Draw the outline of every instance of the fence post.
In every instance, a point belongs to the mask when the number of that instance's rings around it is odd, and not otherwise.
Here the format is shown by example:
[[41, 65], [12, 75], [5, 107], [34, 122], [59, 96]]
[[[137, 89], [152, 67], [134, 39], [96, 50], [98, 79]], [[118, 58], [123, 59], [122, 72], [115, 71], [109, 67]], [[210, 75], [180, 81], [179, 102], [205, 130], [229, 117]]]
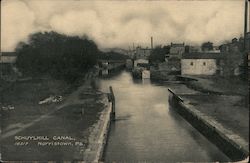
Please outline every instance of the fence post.
[[115, 118], [115, 98], [113, 90], [111, 85], [109, 88], [110, 90], [111, 97], [112, 107], [111, 114], [111, 118], [114, 122]]

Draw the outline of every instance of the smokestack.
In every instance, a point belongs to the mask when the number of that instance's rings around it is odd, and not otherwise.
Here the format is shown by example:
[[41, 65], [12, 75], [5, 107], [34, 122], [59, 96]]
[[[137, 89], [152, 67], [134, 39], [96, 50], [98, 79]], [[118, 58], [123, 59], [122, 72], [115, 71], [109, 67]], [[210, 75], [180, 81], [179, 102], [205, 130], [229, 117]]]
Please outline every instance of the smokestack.
[[245, 17], [244, 24], [244, 48], [246, 51], [246, 36], [248, 29], [247, 30], [248, 22], [248, 0], [245, 0], [245, 14], [244, 19]]
[[151, 37], [151, 49], [153, 49], [153, 37]]

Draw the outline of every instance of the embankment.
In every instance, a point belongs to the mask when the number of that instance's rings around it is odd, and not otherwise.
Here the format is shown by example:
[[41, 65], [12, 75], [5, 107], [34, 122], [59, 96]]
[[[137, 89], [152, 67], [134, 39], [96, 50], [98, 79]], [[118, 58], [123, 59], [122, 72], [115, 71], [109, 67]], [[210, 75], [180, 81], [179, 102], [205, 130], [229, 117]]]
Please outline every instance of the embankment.
[[[90, 162], [102, 162], [103, 160], [103, 156], [105, 149], [108, 137], [108, 135], [112, 118], [112, 110], [113, 102], [110, 98], [110, 94], [102, 93], [104, 96], [102, 99], [101, 103], [105, 106], [104, 107], [103, 111], [97, 116], [99, 117], [97, 122], [90, 128], [90, 134], [88, 138], [88, 145], [86, 149], [84, 151], [83, 157], [83, 161]], [[91, 73], [89, 77], [86, 77], [89, 79], [91, 87], [92, 87], [96, 88], [98, 84], [96, 83], [96, 79], [98, 74], [97, 70], [96, 72]]]
[[98, 121], [94, 126], [91, 132], [89, 139], [89, 143], [87, 149], [84, 153], [84, 157], [83, 160], [87, 162], [98, 162], [102, 161], [103, 157], [104, 150], [106, 145], [110, 125], [111, 117], [111, 109], [112, 105], [107, 99], [109, 98], [105, 98], [105, 104], [106, 104], [105, 108], [101, 113]]
[[97, 162], [104, 161], [104, 154], [107, 143], [109, 131], [110, 131], [110, 126], [113, 119], [114, 121], [115, 115], [115, 110], [114, 112], [115, 103], [115, 99], [112, 88], [110, 88], [110, 92], [111, 91], [106, 97], [108, 97], [103, 100], [106, 100], [102, 103], [105, 103], [105, 108], [102, 112], [99, 120], [96, 124], [89, 139], [90, 144], [89, 142], [88, 149], [90, 150], [86, 150], [84, 156], [84, 161]]
[[104, 125], [102, 128], [101, 133], [101, 135], [98, 142], [99, 144], [98, 153], [97, 153], [95, 161], [97, 162], [102, 161], [103, 161], [105, 148], [106, 148], [108, 136], [110, 128], [111, 122], [111, 109], [112, 105], [113, 104], [109, 103], [108, 109], [105, 116]]
[[180, 97], [174, 93], [175, 92], [170, 89], [169, 90], [169, 102], [171, 106], [172, 109], [174, 109], [182, 116], [194, 127], [201, 133], [209, 140], [213, 143], [220, 149], [230, 158], [234, 161], [242, 160], [244, 159], [249, 155], [248, 142], [247, 142], [239, 136], [231, 131], [225, 128], [219, 123], [209, 116], [206, 115], [197, 110], [194, 106], [187, 103]]

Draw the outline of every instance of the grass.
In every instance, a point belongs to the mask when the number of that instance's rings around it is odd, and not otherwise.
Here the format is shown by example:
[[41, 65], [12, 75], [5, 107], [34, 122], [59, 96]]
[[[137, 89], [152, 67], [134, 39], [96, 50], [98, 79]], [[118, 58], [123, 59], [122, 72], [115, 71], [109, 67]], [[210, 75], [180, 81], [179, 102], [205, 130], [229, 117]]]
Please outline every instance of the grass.
[[203, 92], [203, 93], [216, 94], [235, 95], [248, 96], [248, 82], [243, 80], [238, 77], [234, 76], [233, 77], [207, 76], [201, 76], [195, 78], [199, 80], [197, 81], [191, 81], [187, 83], [187, 86], [193, 89]]
[[3, 131], [8, 125], [18, 123], [27, 123], [33, 120], [42, 115], [47, 113], [53, 109], [57, 104], [43, 105], [39, 105], [38, 102], [43, 99], [51, 95], [61, 95], [66, 96], [67, 94], [66, 90], [70, 89], [69, 85], [62, 81], [49, 79], [34, 79], [29, 81], [21, 82], [15, 82], [9, 87], [5, 89], [0, 92], [0, 109], [4, 106], [11, 105], [16, 109], [5, 111], [1, 110], [1, 126]]
[[[43, 119], [35, 123], [31, 126], [23, 130], [12, 136], [10, 136], [5, 139], [1, 140], [1, 151], [3, 160], [14, 160], [12, 161], [24, 160], [28, 161], [33, 160], [43, 161], [50, 160], [55, 160], [59, 161], [66, 160], [82, 160], [83, 156], [83, 151], [87, 148], [90, 136], [92, 134], [92, 127], [99, 119], [100, 114], [104, 107], [102, 101], [103, 97], [103, 93], [100, 92], [85, 86], [74, 91], [78, 84], [71, 86], [62, 81], [49, 79], [37, 80], [33, 80], [22, 82], [18, 82], [1, 92], [1, 106], [11, 104], [16, 108], [9, 111], [1, 112], [2, 117], [1, 122], [3, 134], [4, 133], [17, 129], [24, 124], [33, 121], [39, 117], [52, 111], [60, 105], [56, 103], [52, 104], [39, 105], [38, 102], [50, 95], [61, 95], [67, 99], [62, 102], [62, 104], [68, 104]], [[76, 139], [73, 143], [73, 146], [37, 146], [37, 141], [29, 141], [29, 146], [14, 146], [14, 135], [22, 136], [48, 136], [52, 139], [53, 136], [70, 136]], [[82, 146], [75, 146], [74, 142], [81, 142]], [[73, 92], [72, 95], [68, 93]], [[82, 115], [82, 110], [84, 111]]]
[[249, 141], [249, 109], [243, 105], [239, 106], [238, 103], [242, 101], [243, 96], [237, 96], [217, 95], [183, 95], [182, 97], [192, 102], [190, 104], [196, 103], [194, 104], [195, 108], [203, 113], [212, 117], [217, 121], [223, 125], [225, 127], [233, 131], [237, 134], [244, 138], [245, 140]]
[[[98, 104], [91, 106], [88, 104], [81, 104], [79, 105], [72, 105], [65, 107], [58, 111], [57, 111], [47, 119], [39, 122], [28, 129], [21, 132], [17, 135], [34, 135], [32, 136], [44, 135], [49, 136], [50, 140], [54, 136], [70, 136], [77, 140], [71, 142], [73, 143], [73, 146], [51, 146], [37, 147], [37, 141], [30, 142], [28, 143], [32, 143], [27, 147], [17, 147], [22, 150], [17, 150], [15, 146], [10, 146], [12, 137], [3, 142], [3, 147], [6, 149], [1, 153], [8, 161], [9, 159], [16, 160], [47, 160], [81, 160], [82, 156], [81, 149], [84, 150], [88, 147], [88, 139], [91, 132], [90, 128], [99, 118], [99, 114], [102, 109], [103, 108], [101, 104]], [[86, 108], [83, 117], [81, 114], [81, 108]], [[75, 142], [80, 142], [83, 144], [80, 146], [74, 145]], [[13, 152], [16, 155], [12, 155]]]

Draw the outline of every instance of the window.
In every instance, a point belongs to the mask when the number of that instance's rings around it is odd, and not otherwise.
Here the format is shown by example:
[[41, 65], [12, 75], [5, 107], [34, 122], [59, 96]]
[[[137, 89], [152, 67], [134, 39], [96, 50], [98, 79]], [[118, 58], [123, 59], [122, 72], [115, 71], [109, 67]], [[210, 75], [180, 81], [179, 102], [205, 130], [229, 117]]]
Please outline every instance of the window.
[[193, 66], [193, 62], [191, 62], [190, 65]]
[[203, 66], [207, 65], [206, 64], [206, 62], [203, 62]]

